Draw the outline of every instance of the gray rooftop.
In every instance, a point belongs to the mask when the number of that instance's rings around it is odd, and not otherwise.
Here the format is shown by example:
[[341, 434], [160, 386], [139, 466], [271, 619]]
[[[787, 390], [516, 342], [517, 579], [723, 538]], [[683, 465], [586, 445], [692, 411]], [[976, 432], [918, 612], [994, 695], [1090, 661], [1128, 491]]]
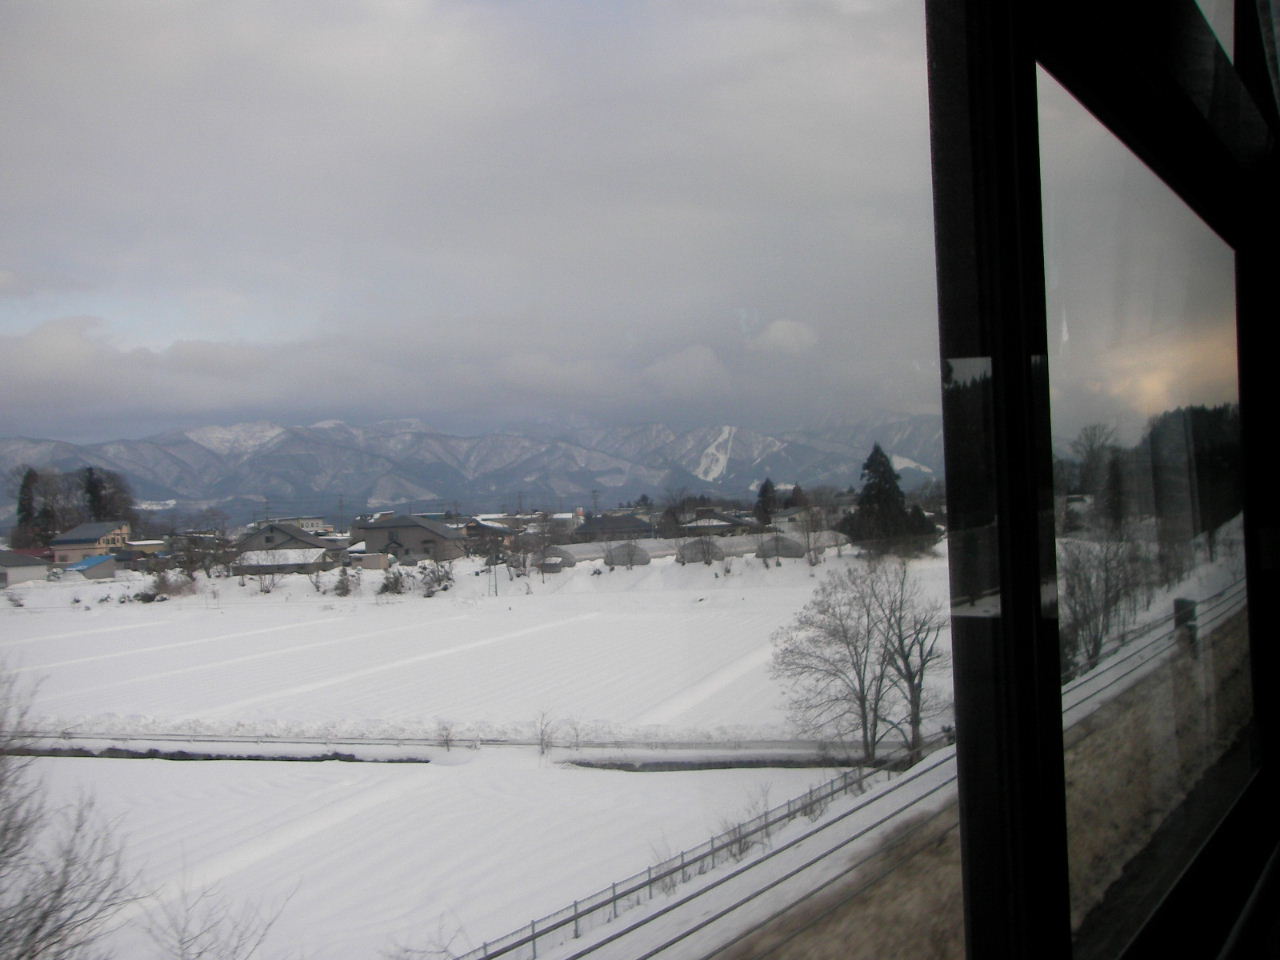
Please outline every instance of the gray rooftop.
[[418, 527], [428, 530], [443, 539], [463, 539], [465, 535], [461, 532], [444, 524], [423, 517], [399, 515], [381, 516], [377, 520], [359, 523], [359, 528], [364, 529], [372, 529]]
[[48, 562], [44, 560], [24, 554], [6, 550], [0, 550], [0, 567], [48, 566]]
[[108, 535], [126, 523], [122, 520], [104, 521], [83, 523], [57, 536], [51, 541], [51, 545], [66, 545], [84, 543], [94, 543], [103, 537]]

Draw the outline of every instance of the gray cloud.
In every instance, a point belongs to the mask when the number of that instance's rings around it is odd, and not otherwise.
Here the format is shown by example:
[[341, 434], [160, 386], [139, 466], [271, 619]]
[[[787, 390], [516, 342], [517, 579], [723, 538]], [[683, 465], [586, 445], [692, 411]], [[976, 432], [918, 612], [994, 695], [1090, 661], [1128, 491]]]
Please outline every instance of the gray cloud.
[[11, 1], [0, 4], [0, 121], [7, 133], [0, 147], [0, 328], [4, 349], [0, 432], [133, 435], [162, 426], [252, 416], [288, 417], [418, 415], [443, 425], [582, 411], [610, 419], [735, 420], [772, 426], [866, 405], [927, 410], [938, 402], [922, 12], [910, 2], [459, 3], [149, 3], [112, 0], [77, 7]]
[[1045, 74], [1041, 74], [1041, 145], [1045, 215], [1046, 279], [1054, 430], [1063, 437], [1073, 436], [1088, 422], [1102, 422], [1116, 427], [1125, 443], [1137, 441], [1150, 415], [1184, 405], [1234, 402], [1237, 398], [1233, 251], [1164, 184]]

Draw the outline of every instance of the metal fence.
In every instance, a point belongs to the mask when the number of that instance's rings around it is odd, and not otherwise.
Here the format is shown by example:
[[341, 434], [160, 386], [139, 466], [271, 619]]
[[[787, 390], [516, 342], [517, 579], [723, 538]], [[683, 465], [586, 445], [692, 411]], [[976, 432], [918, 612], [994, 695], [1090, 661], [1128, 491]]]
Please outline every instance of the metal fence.
[[801, 795], [732, 827], [705, 842], [666, 859], [527, 925], [459, 956], [455, 960], [484, 960], [501, 957], [511, 960], [535, 960], [540, 954], [616, 920], [620, 915], [713, 870], [719, 865], [743, 861], [754, 847], [768, 848], [773, 831], [802, 816], [816, 820], [836, 796], [863, 791], [868, 772], [852, 769]]
[[[720, 866], [745, 860], [754, 847], [769, 848], [771, 833], [801, 816], [817, 820], [834, 798], [849, 793], [863, 793], [866, 778], [879, 771], [850, 770], [822, 785], [727, 830], [703, 843], [662, 861], [510, 933], [457, 956], [454, 960], [529, 960], [614, 921], [623, 914]], [[1109, 648], [1104, 670], [1116, 677], [1101, 688], [1111, 688], [1176, 642], [1177, 629], [1171, 616], [1162, 617], [1128, 633]], [[1241, 581], [1195, 604], [1201, 629], [1208, 633], [1245, 604], [1244, 586]], [[1063, 688], [1066, 701], [1091, 700], [1101, 695], [1102, 689], [1072, 698], [1073, 689], [1086, 681], [1084, 677]], [[909, 800], [902, 809], [910, 808], [916, 800]]]

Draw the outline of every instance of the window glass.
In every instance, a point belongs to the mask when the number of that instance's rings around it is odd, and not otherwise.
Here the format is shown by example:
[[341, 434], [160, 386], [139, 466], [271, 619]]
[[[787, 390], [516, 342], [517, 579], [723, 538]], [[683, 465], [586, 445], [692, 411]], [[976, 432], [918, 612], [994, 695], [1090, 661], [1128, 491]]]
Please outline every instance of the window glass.
[[1235, 0], [1195, 0], [1197, 6], [1210, 25], [1219, 43], [1229, 58], [1234, 58], [1234, 32]]
[[1245, 738], [1251, 719], [1240, 495], [1239, 409], [1237, 402], [1233, 252], [1174, 195], [1043, 72], [1039, 75], [1039, 102], [1052, 418], [1055, 446], [1055, 514], [1072, 916], [1079, 957], [1114, 955], [1143, 921], [1192, 852], [1177, 842], [1180, 829], [1201, 836], [1237, 794], [1252, 765]]

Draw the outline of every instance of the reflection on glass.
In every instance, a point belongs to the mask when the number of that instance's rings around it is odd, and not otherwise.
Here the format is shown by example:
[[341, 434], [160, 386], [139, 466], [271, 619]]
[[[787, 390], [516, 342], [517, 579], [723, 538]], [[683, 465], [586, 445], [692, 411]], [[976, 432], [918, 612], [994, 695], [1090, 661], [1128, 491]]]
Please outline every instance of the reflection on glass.
[[1234, 58], [1235, 0], [1195, 0], [1197, 6], [1208, 22], [1217, 38], [1219, 44], [1230, 58]]
[[1232, 251], [1050, 79], [1040, 74], [1040, 109], [1053, 433], [1055, 437], [1055, 509], [1072, 909], [1078, 956], [1110, 956], [1142, 922], [1189, 851], [1178, 849], [1171, 825], [1194, 809], [1220, 815], [1238, 791], [1250, 764], [1243, 736], [1252, 714], [1248, 682], [1239, 479], [1239, 413], [1236, 390]]
[[948, 513], [948, 549], [967, 561], [951, 567], [952, 617], [997, 617], [1000, 611], [995, 470], [990, 438], [993, 434], [991, 381], [992, 365], [990, 357], [947, 358], [942, 373], [944, 415], [947, 419], [948, 468], [952, 497]]

